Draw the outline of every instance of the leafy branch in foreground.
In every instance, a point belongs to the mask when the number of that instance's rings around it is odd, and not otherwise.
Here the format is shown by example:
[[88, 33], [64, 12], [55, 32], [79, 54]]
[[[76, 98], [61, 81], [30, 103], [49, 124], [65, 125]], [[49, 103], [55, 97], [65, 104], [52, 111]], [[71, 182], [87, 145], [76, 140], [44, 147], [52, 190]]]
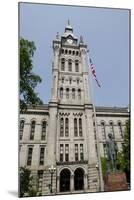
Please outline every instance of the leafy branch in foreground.
[[33, 67], [33, 63], [32, 59], [34, 55], [34, 52], [36, 49], [35, 45], [33, 41], [31, 42], [22, 38], [20, 40], [20, 109], [21, 111], [25, 111], [27, 109], [27, 105], [38, 105], [43, 104], [42, 100], [38, 97], [38, 95], [34, 90], [38, 83], [41, 83], [42, 80], [41, 80], [40, 76], [37, 75], [32, 72]]

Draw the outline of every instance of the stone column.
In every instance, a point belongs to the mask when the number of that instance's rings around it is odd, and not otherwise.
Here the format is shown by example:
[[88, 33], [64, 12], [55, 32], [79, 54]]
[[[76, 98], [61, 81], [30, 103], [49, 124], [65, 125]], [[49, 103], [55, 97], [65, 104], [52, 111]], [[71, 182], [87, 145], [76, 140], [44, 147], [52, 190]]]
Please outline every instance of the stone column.
[[86, 49], [84, 48], [82, 49], [81, 50], [81, 56], [82, 62], [83, 76], [83, 81], [84, 95], [85, 103], [91, 103], [91, 91], [90, 86], [88, 82], [88, 71], [90, 70], [87, 70], [88, 62], [87, 64]]
[[49, 109], [50, 118], [49, 125], [50, 123], [49, 130], [47, 137], [47, 141], [46, 156], [46, 165], [51, 166], [51, 165], [55, 165], [56, 163], [56, 144], [57, 128], [57, 105], [49, 104], [50, 108]]
[[40, 141], [41, 139], [41, 120], [39, 124], [38, 121], [35, 127], [34, 140], [36, 141]]
[[73, 192], [74, 190], [74, 174], [71, 174], [70, 181], [70, 191]]
[[39, 164], [39, 160], [40, 154], [39, 156], [40, 151], [39, 153], [40, 148], [39, 150], [39, 145], [35, 144], [37, 145], [34, 145], [33, 149], [32, 158], [32, 166], [33, 168], [37, 168]]
[[59, 60], [59, 48], [60, 47], [56, 46], [54, 48], [54, 62], [52, 66], [52, 88], [51, 101], [53, 101], [57, 100], [58, 96], [58, 74]]
[[71, 114], [69, 118], [70, 122], [69, 120], [69, 130], [70, 144], [70, 148], [69, 159], [70, 161], [74, 161], [74, 139], [73, 141], [74, 137], [74, 119], [72, 113]]
[[87, 115], [86, 120], [87, 139], [88, 149], [88, 158], [89, 164], [96, 164], [97, 162], [97, 155], [95, 147], [95, 144], [94, 131], [93, 123], [92, 114], [93, 113], [92, 110], [87, 109], [85, 110]]
[[27, 163], [26, 164], [27, 160], [27, 145], [23, 144], [21, 147], [21, 149], [19, 159], [19, 165], [21, 166], [25, 166]]
[[60, 191], [60, 176], [57, 176], [57, 193], [61, 192]]
[[84, 191], [87, 191], [88, 189], [88, 177], [87, 176], [89, 175], [85, 174], [84, 175]]

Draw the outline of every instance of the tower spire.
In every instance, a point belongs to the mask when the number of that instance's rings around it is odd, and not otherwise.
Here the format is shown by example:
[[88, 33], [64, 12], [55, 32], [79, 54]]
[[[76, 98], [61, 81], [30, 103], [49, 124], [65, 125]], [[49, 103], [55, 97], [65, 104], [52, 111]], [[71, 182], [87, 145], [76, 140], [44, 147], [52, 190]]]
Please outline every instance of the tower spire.
[[68, 18], [68, 26], [70, 26], [70, 20]]

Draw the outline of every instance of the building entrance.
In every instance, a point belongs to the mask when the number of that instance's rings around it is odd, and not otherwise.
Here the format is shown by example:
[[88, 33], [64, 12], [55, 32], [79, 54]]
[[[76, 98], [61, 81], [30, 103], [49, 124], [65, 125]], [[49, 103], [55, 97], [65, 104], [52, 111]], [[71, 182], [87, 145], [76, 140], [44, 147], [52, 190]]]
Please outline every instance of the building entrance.
[[77, 190], [83, 190], [84, 188], [84, 173], [83, 169], [79, 168], [77, 168], [74, 173], [74, 189]]
[[71, 174], [69, 170], [67, 169], [63, 169], [60, 174], [60, 192], [65, 192], [70, 191], [70, 174]]

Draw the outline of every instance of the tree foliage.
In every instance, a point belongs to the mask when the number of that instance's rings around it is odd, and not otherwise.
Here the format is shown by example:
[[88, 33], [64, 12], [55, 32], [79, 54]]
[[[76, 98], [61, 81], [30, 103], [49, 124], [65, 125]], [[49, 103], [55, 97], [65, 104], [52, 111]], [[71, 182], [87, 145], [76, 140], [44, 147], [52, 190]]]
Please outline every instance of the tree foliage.
[[32, 183], [31, 185], [33, 177], [32, 178], [30, 170], [25, 167], [21, 167], [20, 170], [20, 197], [29, 196], [36, 196], [36, 192], [37, 193], [32, 187]]
[[118, 153], [118, 163], [120, 167], [121, 170], [126, 173], [128, 183], [129, 181], [130, 183], [130, 121], [128, 120], [126, 124], [125, 132], [124, 137], [124, 142], [123, 146], [122, 151]]
[[38, 96], [38, 95], [34, 90], [37, 85], [37, 84], [41, 82], [41, 78], [37, 75], [33, 73], [32, 68], [33, 70], [33, 63], [32, 59], [34, 55], [34, 52], [36, 49], [35, 45], [33, 41], [31, 42], [22, 38], [20, 40], [20, 107], [21, 111], [24, 111], [27, 107], [27, 105], [36, 105], [41, 104], [43, 103], [39, 97]]
[[101, 161], [102, 169], [102, 173], [103, 177], [105, 177], [107, 172], [107, 159], [105, 157], [101, 157]]

